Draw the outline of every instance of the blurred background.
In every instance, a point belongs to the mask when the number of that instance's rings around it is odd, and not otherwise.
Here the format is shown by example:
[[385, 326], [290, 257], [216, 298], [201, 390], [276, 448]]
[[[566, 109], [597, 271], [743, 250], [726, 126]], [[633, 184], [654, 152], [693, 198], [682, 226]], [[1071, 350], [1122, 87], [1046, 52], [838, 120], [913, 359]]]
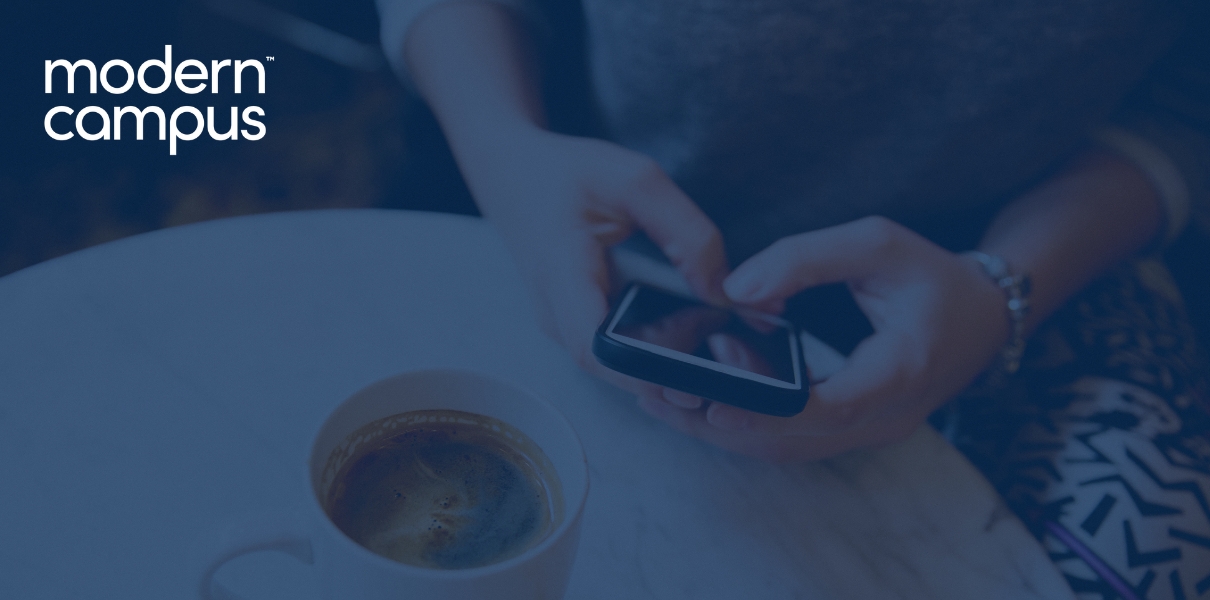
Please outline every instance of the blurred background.
[[[205, 220], [270, 211], [340, 207], [373, 207], [446, 211], [474, 215], [476, 210], [430, 112], [387, 70], [378, 46], [378, 22], [373, 0], [47, 0], [36, 2], [7, 2], [1, 7], [0, 122], [0, 276], [81, 248], [143, 232]], [[183, 104], [204, 107], [208, 101], [221, 110], [232, 105], [260, 105], [270, 133], [261, 141], [215, 142], [205, 135], [180, 145], [178, 156], [169, 156], [166, 142], [128, 139], [104, 142], [54, 141], [45, 134], [42, 123], [47, 110], [54, 105], [158, 105], [169, 111]], [[109, 59], [122, 58], [136, 67], [147, 59], [163, 58], [163, 45], [172, 44], [175, 60], [276, 59], [269, 64], [266, 95], [221, 94], [212, 101], [175, 90], [154, 97], [136, 89], [126, 95], [43, 93], [44, 60], [92, 60], [98, 68]], [[551, 121], [558, 128], [571, 133], [593, 132], [575, 2], [539, 0], [557, 25], [544, 70]], [[1204, 342], [1210, 339], [1210, 232], [1193, 227], [1165, 256], [1189, 302], [1190, 312]]]
[[[339, 207], [389, 207], [475, 213], [475, 209], [429, 112], [418, 100], [406, 93], [382, 60], [378, 44], [378, 20], [372, 0], [273, 0], [264, 3], [239, 0], [53, 0], [5, 3], [3, 36], [4, 56], [0, 78], [4, 110], [0, 123], [3, 166], [0, 170], [0, 276], [71, 251], [137, 233], [209, 219], [269, 211]], [[99, 69], [106, 60], [121, 58], [137, 69], [144, 60], [163, 57], [165, 43], [173, 46], [173, 60], [276, 59], [269, 64], [266, 95], [186, 96], [175, 89], [155, 97], [137, 88], [124, 95], [43, 93], [44, 60], [92, 60]], [[177, 156], [169, 156], [167, 142], [134, 140], [132, 134], [120, 141], [51, 140], [43, 130], [43, 116], [53, 106], [159, 105], [167, 112], [187, 104], [204, 110], [208, 102], [221, 114], [230, 106], [260, 105], [270, 134], [260, 141], [216, 142], [204, 134], [196, 141], [180, 143]], [[60, 115], [58, 128], [66, 130], [71, 118]]]

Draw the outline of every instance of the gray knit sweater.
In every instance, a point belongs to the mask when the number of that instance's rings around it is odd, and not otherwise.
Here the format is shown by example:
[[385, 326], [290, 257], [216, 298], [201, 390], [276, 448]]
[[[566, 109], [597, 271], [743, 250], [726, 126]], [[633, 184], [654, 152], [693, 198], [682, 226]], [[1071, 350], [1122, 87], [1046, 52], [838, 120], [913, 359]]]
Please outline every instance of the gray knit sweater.
[[[886, 214], [955, 249], [972, 246], [994, 211], [1095, 139], [1123, 153], [1150, 174], [1169, 207], [1170, 236], [1187, 220], [1190, 204], [1209, 203], [1210, 143], [1210, 75], [1204, 38], [1210, 38], [1205, 18], [1177, 0], [928, 0], [581, 0], [592, 95], [608, 138], [653, 156], [723, 229], [734, 261], [783, 236], [874, 214]], [[410, 21], [437, 0], [379, 0], [386, 55], [397, 58]], [[542, 5], [513, 0], [540, 32], [567, 25], [548, 19]]]

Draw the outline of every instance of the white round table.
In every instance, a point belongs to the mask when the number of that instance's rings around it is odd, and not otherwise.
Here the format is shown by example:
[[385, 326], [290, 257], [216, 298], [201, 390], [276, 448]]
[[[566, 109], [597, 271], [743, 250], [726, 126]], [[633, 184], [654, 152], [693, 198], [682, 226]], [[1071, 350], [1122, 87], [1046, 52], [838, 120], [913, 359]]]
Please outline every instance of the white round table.
[[[297, 507], [308, 492], [304, 468], [306, 445], [322, 418], [345, 396], [382, 377], [427, 365], [469, 368], [527, 387], [557, 403], [579, 431], [590, 463], [591, 489], [568, 599], [1009, 598], [1071, 598], [1071, 594], [1041, 549], [970, 464], [928, 427], [900, 445], [813, 464], [777, 466], [735, 456], [682, 436], [641, 412], [629, 396], [579, 371], [561, 349], [541, 335], [514, 267], [494, 231], [478, 219], [436, 214], [360, 210], [289, 213], [223, 220], [136, 236], [43, 263], [0, 280], [0, 599], [191, 598], [187, 550], [198, 537], [241, 515]], [[313, 577], [306, 566], [267, 552], [241, 558], [220, 571], [220, 581], [251, 598], [314, 599]]]

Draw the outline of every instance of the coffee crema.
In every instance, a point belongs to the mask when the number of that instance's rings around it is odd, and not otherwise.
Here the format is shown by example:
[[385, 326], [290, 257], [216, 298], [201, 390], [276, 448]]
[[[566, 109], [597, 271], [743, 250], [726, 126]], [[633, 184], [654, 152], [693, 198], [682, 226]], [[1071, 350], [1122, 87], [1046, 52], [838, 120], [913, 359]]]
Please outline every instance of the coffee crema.
[[522, 553], [546, 538], [562, 509], [558, 480], [547, 456], [520, 431], [491, 417], [452, 410], [412, 411], [374, 421], [348, 437], [363, 440], [335, 473], [324, 506], [330, 518], [346, 535], [373, 552], [405, 564], [440, 569], [466, 569], [499, 562]]

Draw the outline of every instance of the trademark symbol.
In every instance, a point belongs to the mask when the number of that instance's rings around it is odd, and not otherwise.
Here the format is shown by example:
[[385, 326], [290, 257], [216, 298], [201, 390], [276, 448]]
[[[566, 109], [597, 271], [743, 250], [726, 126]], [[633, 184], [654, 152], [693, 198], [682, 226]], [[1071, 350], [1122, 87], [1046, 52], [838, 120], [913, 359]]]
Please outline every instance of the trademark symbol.
[[266, 60], [270, 62], [273, 62], [275, 59], [275, 57], [273, 56], [266, 56]]

